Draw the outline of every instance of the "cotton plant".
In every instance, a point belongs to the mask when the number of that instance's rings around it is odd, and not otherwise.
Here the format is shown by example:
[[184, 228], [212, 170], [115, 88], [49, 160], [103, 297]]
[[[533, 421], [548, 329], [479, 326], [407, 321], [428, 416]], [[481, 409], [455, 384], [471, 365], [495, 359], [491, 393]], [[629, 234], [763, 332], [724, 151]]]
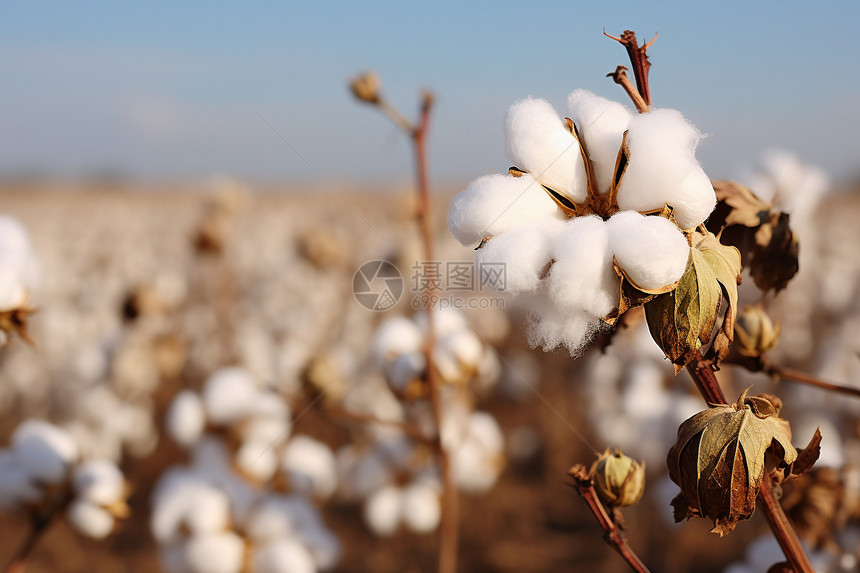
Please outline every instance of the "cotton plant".
[[27, 329], [27, 318], [34, 310], [30, 305], [32, 295], [40, 284], [41, 268], [25, 227], [15, 218], [5, 215], [0, 215], [0, 343], [5, 346], [10, 333], [16, 332], [25, 340], [29, 340]]
[[249, 482], [245, 476], [237, 472], [229, 451], [223, 442], [212, 436], [202, 438], [191, 447], [191, 464], [184, 466], [172, 466], [161, 476], [152, 497], [151, 531], [159, 545], [162, 565], [171, 573], [311, 573], [333, 569], [340, 557], [340, 544], [337, 538], [324, 524], [318, 508], [306, 495], [299, 493], [284, 493]]
[[[106, 459], [87, 458], [81, 455], [81, 449], [73, 436], [60, 427], [45, 421], [32, 418], [24, 421], [13, 432], [9, 446], [0, 450], [0, 510], [29, 515], [33, 530], [30, 535], [36, 540], [52, 523], [55, 515], [64, 515], [67, 524], [78, 534], [96, 540], [104, 539], [117, 529], [119, 520], [129, 517], [129, 509], [126, 503], [130, 490], [123, 473], [114, 462]], [[16, 559], [23, 566], [34, 545], [30, 544], [22, 547]]]

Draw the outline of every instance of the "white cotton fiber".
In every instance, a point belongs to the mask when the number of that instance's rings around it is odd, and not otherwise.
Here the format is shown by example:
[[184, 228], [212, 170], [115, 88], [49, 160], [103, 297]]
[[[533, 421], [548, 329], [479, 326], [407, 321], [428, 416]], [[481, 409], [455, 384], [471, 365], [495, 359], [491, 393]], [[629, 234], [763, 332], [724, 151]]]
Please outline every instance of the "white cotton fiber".
[[585, 142], [590, 159], [594, 167], [596, 182], [600, 193], [608, 193], [614, 174], [616, 161], [623, 137], [632, 116], [631, 112], [620, 103], [598, 96], [586, 90], [579, 89], [571, 93], [568, 98], [568, 106], [571, 116], [577, 127], [580, 136]]
[[669, 220], [658, 216], [645, 216], [633, 211], [622, 211], [608, 220], [610, 247], [618, 264], [635, 286], [647, 290], [657, 290], [677, 282], [684, 273], [689, 255], [689, 246], [683, 233]]
[[72, 436], [67, 432], [51, 424], [40, 420], [28, 419], [18, 426], [13, 434], [11, 442], [16, 452], [20, 468], [28, 474], [34, 481], [50, 484], [58, 483], [66, 478], [70, 464], [74, 462], [78, 455], [78, 448]]
[[527, 174], [518, 177], [496, 174], [482, 177], [472, 182], [469, 187], [454, 198], [448, 210], [448, 226], [455, 238], [464, 246], [475, 247], [485, 238], [495, 236], [511, 229], [553, 217], [560, 219], [565, 218], [557, 204], [537, 181]]
[[185, 390], [177, 394], [167, 411], [165, 419], [165, 429], [172, 439], [183, 447], [189, 447], [198, 441], [205, 427], [206, 418], [202, 400], [197, 393], [189, 390]]
[[504, 448], [504, 437], [497, 421], [493, 416], [485, 412], [473, 412], [469, 418], [467, 431], [468, 439], [478, 444], [488, 454], [501, 454]]
[[430, 484], [418, 482], [404, 488], [401, 509], [403, 523], [411, 530], [416, 533], [429, 533], [437, 529], [440, 521], [441, 511], [439, 493], [437, 489]]
[[311, 554], [305, 546], [296, 540], [288, 538], [285, 538], [266, 543], [254, 549], [254, 573], [316, 573], [317, 567]]
[[597, 330], [598, 326], [598, 317], [583, 311], [571, 311], [563, 312], [546, 302], [535, 301], [530, 310], [527, 331], [527, 341], [532, 348], [540, 347], [545, 351], [551, 351], [561, 346], [565, 346], [572, 356], [578, 356]]
[[159, 487], [155, 494], [151, 522], [151, 529], [155, 538], [161, 543], [174, 539], [186, 530], [193, 534], [204, 534], [219, 531], [225, 528], [229, 520], [230, 512], [230, 501], [223, 491], [186, 475], [176, 475], [174, 480]]
[[772, 149], [764, 152], [758, 163], [756, 172], [744, 178], [743, 182], [762, 200], [773, 204], [776, 209], [793, 215], [791, 222], [795, 222], [796, 216], [808, 217], [827, 189], [828, 183], [827, 177], [819, 169], [803, 164], [796, 155], [784, 150]]
[[509, 157], [517, 167], [529, 172], [538, 181], [576, 203], [582, 203], [587, 195], [587, 188], [585, 170], [578, 142], [566, 127], [547, 100], [528, 98], [511, 105], [506, 120], [506, 140]]
[[565, 222], [555, 217], [551, 217], [541, 221], [510, 230], [489, 240], [483, 247], [476, 252], [476, 261], [479, 268], [483, 265], [504, 265], [504, 282], [498, 282], [499, 290], [516, 295], [536, 289], [551, 258], [551, 248], [553, 240], [566, 226]]
[[205, 385], [202, 398], [206, 412], [210, 420], [216, 424], [226, 425], [234, 423], [248, 416], [252, 411], [259, 391], [253, 378], [246, 370], [236, 367], [221, 368], [211, 375]]
[[403, 500], [402, 490], [394, 486], [385, 486], [369, 496], [365, 503], [364, 510], [365, 521], [373, 533], [382, 537], [387, 537], [393, 535], [399, 526], [401, 518], [401, 511]]
[[239, 470], [246, 476], [257, 482], [266, 482], [274, 476], [278, 466], [278, 457], [275, 451], [273, 442], [268, 440], [254, 437], [244, 440], [236, 453], [235, 462]]
[[114, 463], [107, 460], [89, 460], [78, 465], [75, 469], [73, 479], [74, 488], [79, 497], [93, 504], [107, 506], [119, 501], [123, 498], [125, 486], [122, 472]]
[[284, 449], [281, 460], [281, 466], [289, 478], [294, 491], [319, 498], [329, 498], [334, 492], [337, 485], [337, 472], [335, 456], [329, 447], [325, 444], [307, 436], [297, 435], [292, 438]]
[[38, 285], [40, 274], [40, 266], [33, 250], [26, 230], [22, 224], [12, 217], [0, 215], [0, 311], [19, 307], [26, 302], [28, 293]]
[[196, 573], [241, 573], [243, 566], [245, 547], [244, 541], [235, 532], [221, 532], [191, 537], [185, 547], [185, 555], [190, 568]]
[[629, 162], [619, 188], [617, 200], [620, 208], [624, 210], [647, 211], [662, 209], [666, 204], [672, 205], [678, 226], [687, 230], [704, 222], [716, 204], [716, 197], [710, 181], [695, 158], [695, 150], [701, 135], [692, 124], [688, 123], [678, 111], [667, 109], [658, 109], [646, 114], [639, 114], [631, 119], [628, 134]]
[[547, 292], [554, 305], [563, 312], [585, 311], [592, 315], [602, 317], [608, 315], [619, 303], [620, 281], [612, 266], [612, 254], [609, 244], [609, 233], [607, 224], [598, 216], [574, 218], [565, 224], [563, 232], [558, 235], [552, 246], [552, 256], [555, 261], [547, 278]]
[[421, 351], [423, 344], [423, 335], [420, 328], [412, 321], [404, 317], [395, 317], [385, 321], [378, 329], [378, 333], [372, 344], [372, 352], [378, 367], [383, 367], [389, 361], [402, 354]]
[[95, 539], [103, 539], [112, 532], [114, 525], [114, 518], [110, 513], [101, 507], [82, 499], [77, 499], [70, 504], [67, 510], [67, 517], [70, 524], [77, 532], [87, 537]]

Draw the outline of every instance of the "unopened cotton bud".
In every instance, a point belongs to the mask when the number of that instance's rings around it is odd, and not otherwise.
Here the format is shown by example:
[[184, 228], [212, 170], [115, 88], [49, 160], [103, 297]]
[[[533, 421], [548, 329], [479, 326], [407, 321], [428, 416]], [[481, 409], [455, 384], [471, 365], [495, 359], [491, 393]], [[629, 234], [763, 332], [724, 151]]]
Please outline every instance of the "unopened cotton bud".
[[658, 216], [644, 216], [634, 211], [621, 211], [608, 220], [610, 248], [613, 252], [618, 265], [635, 287], [644, 290], [659, 290], [674, 284], [679, 280], [685, 271], [689, 255], [689, 246], [683, 233], [669, 220]]
[[206, 423], [205, 412], [201, 398], [197, 393], [189, 390], [185, 390], [177, 394], [166, 413], [165, 424], [167, 432], [173, 440], [183, 447], [189, 447], [198, 441], [202, 434]]
[[379, 536], [386, 537], [393, 535], [400, 524], [403, 495], [400, 489], [394, 486], [386, 486], [370, 495], [365, 504], [364, 513], [365, 521], [373, 533]]
[[70, 504], [67, 511], [67, 517], [72, 527], [78, 532], [87, 537], [95, 539], [103, 539], [112, 532], [114, 525], [114, 518], [107, 510], [83, 499], [77, 499]]
[[622, 507], [632, 505], [639, 501], [644, 493], [645, 477], [645, 468], [644, 463], [640, 463], [625, 455], [618, 448], [612, 453], [607, 449], [592, 466], [591, 471], [594, 477], [595, 489], [600, 499], [609, 506]]
[[380, 96], [379, 92], [380, 86], [380, 79], [377, 73], [373, 71], [367, 71], [357, 76], [351, 80], [350, 85], [353, 95], [361, 101], [368, 103], [375, 104], [380, 101]]
[[539, 182], [573, 202], [580, 203], [584, 201], [587, 195], [587, 188], [584, 164], [577, 139], [566, 127], [553, 108], [546, 100], [528, 98], [515, 103], [509, 110], [506, 121], [506, 140], [509, 157], [518, 167], [527, 171]]
[[508, 230], [554, 217], [562, 221], [565, 217], [555, 202], [535, 179], [526, 173], [518, 177], [497, 174], [482, 177], [472, 182], [467, 189], [456, 196], [452, 202], [448, 212], [448, 226], [454, 236], [462, 245], [472, 247], [478, 245], [483, 239], [501, 234]]
[[779, 341], [780, 331], [780, 324], [774, 324], [762, 306], [758, 305], [747, 305], [736, 321], [735, 328], [735, 346], [743, 356], [758, 357], [774, 348]]

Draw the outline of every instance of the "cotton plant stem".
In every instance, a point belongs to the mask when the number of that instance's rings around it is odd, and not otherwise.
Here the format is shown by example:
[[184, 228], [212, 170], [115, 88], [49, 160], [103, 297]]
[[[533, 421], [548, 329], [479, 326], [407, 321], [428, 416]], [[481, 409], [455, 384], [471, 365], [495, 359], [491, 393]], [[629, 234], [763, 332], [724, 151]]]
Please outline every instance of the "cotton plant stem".
[[576, 465], [569, 471], [569, 475], [573, 478], [575, 487], [586, 502], [590, 510], [597, 520], [600, 526], [605, 532], [604, 540], [617, 551], [633, 570], [639, 573], [649, 573], [649, 571], [629, 545], [622, 531], [610, 517], [605, 508], [596, 495], [591, 477], [583, 465]]
[[[800, 540], [787, 518], [781, 506], [775, 498], [770, 484], [765, 479], [759, 490], [759, 501], [768, 522], [787, 560], [797, 573], [815, 573], [800, 544]], [[696, 361], [688, 365], [687, 369], [704, 399], [711, 406], [727, 403], [725, 397], [713, 370], [709, 362], [700, 358]]]
[[824, 381], [799, 371], [774, 365], [769, 365], [764, 368], [765, 372], [782, 380], [787, 381], [806, 384], [829, 390], [854, 396], [860, 398], [860, 388], [842, 385]]
[[633, 102], [639, 113], [648, 113], [650, 108], [640, 93], [630, 80], [626, 73], [627, 67], [619, 65], [614, 72], [607, 74], [607, 77], [611, 77], [615, 83], [621, 85]]
[[43, 534], [49, 527], [57, 510], [56, 508], [52, 508], [47, 514], [33, 514], [31, 520], [31, 525], [25, 538], [5, 569], [5, 573], [23, 573], [26, 569], [31, 554], [36, 545]]

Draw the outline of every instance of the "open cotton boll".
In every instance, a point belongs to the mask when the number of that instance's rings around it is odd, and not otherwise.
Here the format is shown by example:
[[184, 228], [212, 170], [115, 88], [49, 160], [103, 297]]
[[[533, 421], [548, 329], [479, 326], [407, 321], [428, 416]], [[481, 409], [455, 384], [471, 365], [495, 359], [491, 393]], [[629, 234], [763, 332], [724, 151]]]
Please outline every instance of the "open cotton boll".
[[420, 352], [423, 345], [423, 335], [421, 329], [412, 321], [404, 317], [396, 317], [385, 321], [378, 329], [376, 338], [372, 345], [372, 353], [378, 366], [383, 367], [387, 362], [399, 355], [411, 352]]
[[555, 261], [550, 270], [547, 280], [547, 292], [552, 302], [562, 311], [576, 311], [583, 310], [595, 316], [606, 316], [618, 305], [620, 293], [620, 280], [613, 268], [608, 228], [603, 220], [595, 216], [574, 218], [564, 225], [564, 229], [553, 242], [552, 257]]
[[426, 365], [426, 360], [425, 355], [421, 352], [416, 351], [402, 354], [398, 356], [392, 361], [387, 364], [385, 370], [387, 380], [392, 390], [398, 394], [404, 392], [411, 382], [423, 377]]
[[542, 99], [527, 98], [512, 105], [506, 119], [506, 142], [509, 156], [516, 166], [529, 172], [538, 181], [575, 202], [580, 203], [584, 201], [587, 195], [587, 187], [585, 169], [578, 142], [567, 128], [550, 103]]
[[198, 441], [202, 434], [205, 427], [206, 419], [203, 403], [199, 395], [195, 392], [188, 390], [182, 390], [174, 399], [166, 413], [165, 422], [166, 431], [175, 442], [184, 447], [189, 447]]
[[278, 466], [278, 458], [271, 441], [254, 438], [244, 440], [236, 453], [235, 462], [239, 470], [245, 475], [259, 482], [266, 482], [274, 476]]
[[403, 490], [402, 503], [401, 507], [402, 515], [401, 519], [410, 530], [417, 533], [429, 533], [436, 530], [440, 521], [441, 513], [440, 500], [438, 490], [430, 484], [424, 483], [412, 483]]
[[483, 265], [502, 265], [505, 280], [497, 283], [501, 291], [513, 294], [535, 291], [551, 258], [551, 244], [566, 226], [565, 222], [553, 216], [541, 221], [510, 230], [489, 240], [476, 254], [476, 260], [479, 268]]
[[243, 566], [245, 547], [244, 541], [236, 533], [226, 532], [212, 533], [191, 537], [186, 544], [185, 551], [187, 561], [191, 569], [196, 573], [241, 573]]
[[364, 515], [365, 521], [373, 533], [382, 537], [387, 537], [393, 535], [399, 526], [402, 514], [403, 493], [401, 489], [395, 486], [385, 486], [368, 497], [364, 507]]
[[40, 267], [34, 252], [27, 232], [23, 225], [12, 217], [0, 215], [0, 311], [17, 308], [24, 304], [28, 297], [28, 293], [38, 286], [40, 275]]
[[281, 466], [285, 473], [289, 476], [290, 482], [295, 491], [300, 492], [320, 498], [328, 498], [333, 494], [337, 486], [337, 470], [335, 457], [328, 445], [303, 435], [297, 435], [292, 438], [284, 449], [281, 460]]
[[114, 463], [107, 460], [88, 460], [77, 466], [74, 471], [73, 483], [76, 493], [84, 500], [97, 505], [107, 506], [123, 499], [125, 486], [122, 472]]
[[256, 383], [250, 374], [242, 368], [235, 367], [221, 368], [210, 376], [205, 385], [202, 398], [206, 412], [210, 420], [216, 424], [230, 424], [236, 422], [249, 415], [255, 404], [259, 391]]
[[555, 202], [537, 181], [526, 173], [519, 177], [495, 174], [481, 177], [470, 184], [468, 188], [453, 199], [448, 212], [448, 226], [455, 238], [464, 246], [473, 247], [479, 244], [485, 238], [499, 235], [511, 229], [554, 217], [563, 220], [565, 217]]
[[266, 443], [271, 447], [277, 447], [288, 437], [290, 429], [290, 424], [282, 418], [261, 417], [251, 419], [244, 427], [242, 433], [244, 440], [253, 440]]
[[688, 260], [690, 248], [682, 232], [670, 220], [657, 216], [645, 216], [633, 211], [621, 211], [608, 220], [610, 248], [619, 266], [636, 287], [647, 290], [657, 290], [677, 282], [683, 274]]
[[504, 449], [504, 437], [497, 421], [493, 416], [485, 412], [473, 412], [469, 418], [467, 431], [468, 439], [480, 444], [484, 451], [490, 454], [500, 454]]
[[161, 543], [175, 539], [186, 529], [193, 534], [203, 534], [223, 530], [229, 521], [230, 513], [230, 501], [223, 491], [186, 474], [176, 476], [168, 483], [160, 486], [155, 494], [150, 525], [154, 536]]
[[689, 229], [703, 223], [716, 205], [716, 196], [710, 181], [695, 158], [695, 148], [702, 135], [675, 110], [663, 109], [633, 117], [630, 122], [627, 143], [630, 154], [628, 164], [620, 184], [617, 198], [619, 207], [623, 210], [648, 211], [662, 208], [667, 204], [672, 205], [677, 223], [683, 229]]
[[304, 545], [293, 539], [286, 538], [269, 542], [255, 548], [253, 560], [255, 573], [316, 573], [317, 568], [312, 555]]
[[454, 451], [452, 459], [452, 466], [455, 482], [458, 488], [468, 493], [483, 493], [490, 489], [495, 483], [498, 473], [498, 464], [492, 463], [492, 459], [488, 459], [487, 453], [478, 441], [468, 440], [459, 445]]
[[440, 338], [438, 341], [438, 347], [444, 351], [450, 353], [461, 368], [472, 372], [476, 371], [482, 359], [484, 352], [484, 345], [480, 338], [471, 330], [465, 330], [460, 332], [450, 334]]
[[114, 523], [114, 518], [108, 511], [88, 501], [81, 499], [77, 499], [70, 504], [67, 510], [67, 518], [71, 526], [78, 532], [85, 536], [95, 539], [102, 539], [106, 537], [113, 531]]
[[19, 467], [27, 473], [35, 481], [51, 484], [63, 481], [66, 477], [71, 463], [75, 461], [78, 455], [78, 448], [72, 436], [67, 432], [51, 424], [40, 420], [28, 419], [17, 427], [11, 439], [12, 445], [16, 451]]
[[42, 493], [26, 471], [21, 468], [14, 450], [0, 450], [0, 508], [11, 510], [17, 509], [24, 504], [35, 503], [42, 497]]
[[568, 108], [581, 138], [585, 141], [590, 160], [594, 166], [595, 178], [600, 193], [608, 192], [613, 179], [616, 161], [623, 137], [632, 116], [631, 112], [620, 103], [598, 96], [586, 90], [580, 89], [571, 93], [568, 98]]

